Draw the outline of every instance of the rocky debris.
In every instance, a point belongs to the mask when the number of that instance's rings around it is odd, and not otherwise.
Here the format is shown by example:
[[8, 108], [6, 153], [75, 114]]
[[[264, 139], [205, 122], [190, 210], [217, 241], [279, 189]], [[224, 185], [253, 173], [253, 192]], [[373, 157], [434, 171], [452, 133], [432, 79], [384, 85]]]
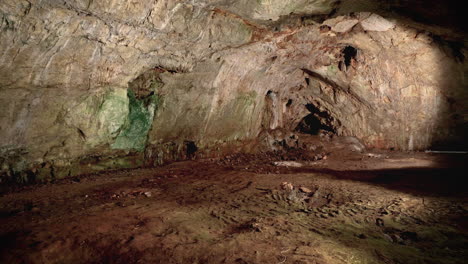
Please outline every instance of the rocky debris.
[[280, 150], [263, 152], [255, 154], [241, 153], [228, 155], [220, 159], [210, 161], [219, 165], [237, 168], [258, 173], [279, 173], [281, 168], [300, 168], [305, 166], [307, 162], [324, 160], [328, 158], [328, 154], [320, 148], [316, 148], [316, 151], [303, 148], [295, 148], [293, 149]]
[[312, 193], [312, 190], [306, 187], [299, 187], [299, 189], [301, 192], [308, 193]]
[[384, 156], [380, 154], [370, 153], [365, 154], [368, 156], [366, 157], [375, 158], [381, 158]]
[[143, 196], [149, 198], [152, 196], [152, 192], [144, 189], [139, 189], [135, 190], [125, 190], [119, 191], [115, 193], [110, 196], [111, 199], [130, 198], [136, 198], [139, 196]]
[[242, 227], [242, 228], [253, 231], [258, 232], [262, 232], [262, 228], [259, 219], [255, 218], [252, 219], [244, 224]]
[[303, 165], [304, 164], [294, 161], [278, 161], [273, 163], [275, 166], [295, 167], [302, 167]]
[[354, 152], [363, 152], [366, 148], [364, 144], [357, 138], [352, 136], [347, 136], [345, 137], [335, 137], [333, 138], [333, 142], [337, 147], [342, 148], [346, 148]]
[[281, 186], [281, 189], [288, 191], [293, 191], [294, 189], [294, 187], [291, 183], [287, 182], [282, 182], [280, 188]]
[[[285, 199], [284, 200], [290, 201], [296, 203], [301, 203], [308, 200], [308, 194], [301, 191], [296, 187], [294, 187], [292, 183], [286, 182], [282, 182], [279, 189], [283, 190], [283, 195]], [[273, 194], [273, 198], [277, 200], [276, 196], [278, 195]]]

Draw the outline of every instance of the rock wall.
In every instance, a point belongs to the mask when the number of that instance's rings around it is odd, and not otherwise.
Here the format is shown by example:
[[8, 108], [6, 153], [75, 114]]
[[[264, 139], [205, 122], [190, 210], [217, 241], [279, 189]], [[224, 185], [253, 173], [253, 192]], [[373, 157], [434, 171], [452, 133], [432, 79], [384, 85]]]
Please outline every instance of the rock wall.
[[0, 156], [2, 181], [16, 181], [47, 180], [105, 169], [150, 165], [197, 156], [212, 156], [242, 148], [247, 151], [263, 132], [278, 129], [293, 130], [311, 111], [338, 134], [357, 136], [370, 147], [421, 150], [452, 142], [466, 146], [467, 89], [464, 33], [431, 25], [364, 12], [335, 16], [324, 21], [323, 16], [338, 10], [357, 11], [333, 1], [318, 0], [288, 1], [130, 1], [71, 1], [38, 1], [5, 0], [0, 3]]

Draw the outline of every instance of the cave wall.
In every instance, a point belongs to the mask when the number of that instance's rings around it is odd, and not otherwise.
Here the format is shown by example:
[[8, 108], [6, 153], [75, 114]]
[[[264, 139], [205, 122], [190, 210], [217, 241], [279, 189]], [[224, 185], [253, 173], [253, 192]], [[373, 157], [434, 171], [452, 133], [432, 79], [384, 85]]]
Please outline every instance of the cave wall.
[[5, 0], [0, 3], [0, 94], [0, 160], [3, 179], [13, 179], [17, 181], [46, 180], [106, 169], [160, 164], [166, 161], [190, 158], [190, 146], [195, 145], [199, 156], [212, 156], [243, 148], [247, 151], [262, 132], [277, 129], [293, 129], [308, 112], [305, 105], [310, 104], [332, 117], [332, 124], [339, 135], [351, 135], [360, 138], [368, 147], [391, 148], [405, 150], [423, 150], [440, 143], [463, 142], [466, 129], [467, 74], [466, 51], [462, 33], [432, 25], [427, 31], [422, 24], [363, 12], [340, 14], [324, 21], [323, 16], [340, 10], [355, 11], [334, 1], [317, 0], [289, 1], [130, 1], [19, 1]]

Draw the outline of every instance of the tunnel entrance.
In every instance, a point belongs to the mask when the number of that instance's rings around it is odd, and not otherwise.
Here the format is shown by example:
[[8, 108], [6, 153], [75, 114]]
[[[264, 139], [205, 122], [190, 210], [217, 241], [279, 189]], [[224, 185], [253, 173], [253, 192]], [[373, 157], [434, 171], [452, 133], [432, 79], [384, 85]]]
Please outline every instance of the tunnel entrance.
[[318, 135], [322, 131], [330, 132], [334, 134], [335, 130], [332, 124], [333, 118], [328, 111], [322, 111], [312, 104], [306, 104], [305, 106], [310, 113], [303, 118], [296, 127], [296, 131], [301, 133], [314, 135]]

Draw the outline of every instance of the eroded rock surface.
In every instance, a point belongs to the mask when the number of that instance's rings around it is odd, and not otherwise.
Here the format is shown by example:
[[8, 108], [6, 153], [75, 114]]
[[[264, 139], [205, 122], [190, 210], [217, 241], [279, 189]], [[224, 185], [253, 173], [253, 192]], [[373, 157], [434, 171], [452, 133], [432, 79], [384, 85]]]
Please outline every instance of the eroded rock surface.
[[315, 0], [289, 1], [169, 1], [83, 1], [34, 1], [3, 0], [0, 4], [0, 160], [3, 181], [59, 178], [104, 169], [160, 164], [166, 161], [216, 155], [238, 149], [256, 149], [250, 144], [272, 130], [294, 130], [308, 115], [340, 136], [356, 136], [369, 147], [421, 150], [442, 142], [462, 142], [466, 131], [467, 67], [464, 43], [459, 33], [432, 25], [424, 31], [424, 25], [368, 12], [348, 12], [384, 10], [378, 8], [355, 10], [337, 1]]

